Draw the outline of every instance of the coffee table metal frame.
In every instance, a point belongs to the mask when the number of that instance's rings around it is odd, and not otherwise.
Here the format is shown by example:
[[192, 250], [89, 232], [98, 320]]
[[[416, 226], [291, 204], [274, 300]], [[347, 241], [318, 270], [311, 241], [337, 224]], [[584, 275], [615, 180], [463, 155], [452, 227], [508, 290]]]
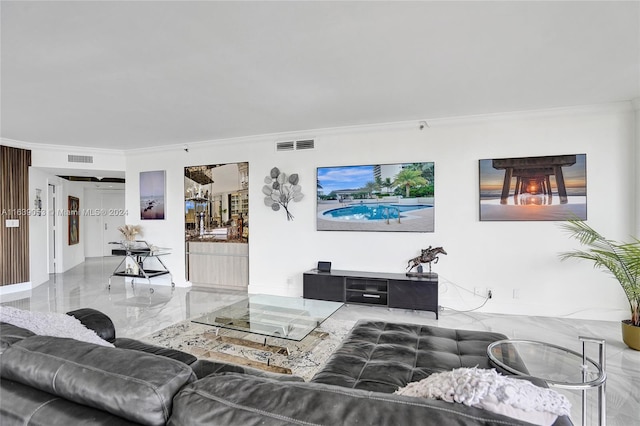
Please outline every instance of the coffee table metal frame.
[[[582, 353], [576, 352], [561, 346], [539, 341], [519, 339], [507, 339], [494, 342], [487, 347], [487, 353], [491, 361], [500, 367], [515, 375], [534, 377], [543, 380], [550, 385], [555, 387], [581, 391], [582, 401], [582, 426], [586, 426], [587, 412], [587, 389], [598, 388], [598, 426], [606, 426], [606, 382], [605, 353], [606, 348], [604, 339], [582, 336], [577, 337], [582, 343]], [[549, 377], [543, 377], [539, 374], [533, 375], [528, 372], [521, 371], [511, 365], [503, 363], [494, 350], [505, 345], [512, 346], [517, 351], [518, 344], [525, 344], [534, 347], [539, 346], [542, 350], [551, 348], [561, 353], [568, 354], [575, 357], [577, 362], [581, 362], [582, 376], [582, 382], [578, 383], [553, 379]], [[593, 343], [598, 344], [598, 363], [586, 356], [586, 343]], [[597, 374], [595, 379], [587, 381], [587, 372], [589, 364], [596, 368]], [[540, 356], [544, 355], [541, 350]]]

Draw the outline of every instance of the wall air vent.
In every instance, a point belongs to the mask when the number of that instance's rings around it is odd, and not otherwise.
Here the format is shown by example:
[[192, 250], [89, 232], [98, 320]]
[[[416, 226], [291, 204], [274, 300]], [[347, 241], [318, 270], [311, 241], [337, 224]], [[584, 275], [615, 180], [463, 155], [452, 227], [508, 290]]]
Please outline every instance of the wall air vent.
[[314, 139], [303, 139], [305, 140], [291, 141], [284, 141], [276, 142], [276, 152], [295, 151], [299, 150], [303, 150], [314, 149]]
[[69, 154], [68, 157], [68, 162], [77, 163], [93, 163], [93, 156], [73, 155]]
[[281, 142], [277, 142], [276, 145], [276, 151], [278, 152], [287, 151], [291, 151], [295, 150], [295, 145], [294, 141], [285, 141]]
[[308, 139], [306, 140], [302, 140], [296, 141], [296, 150], [314, 149], [314, 140], [312, 139]]

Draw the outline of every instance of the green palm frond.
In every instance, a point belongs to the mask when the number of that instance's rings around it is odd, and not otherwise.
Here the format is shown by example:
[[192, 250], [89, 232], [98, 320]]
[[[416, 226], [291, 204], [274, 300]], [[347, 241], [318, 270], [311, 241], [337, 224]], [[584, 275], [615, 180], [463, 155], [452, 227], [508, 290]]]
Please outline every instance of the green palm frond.
[[595, 268], [602, 269], [614, 276], [620, 284], [629, 302], [632, 316], [631, 320], [634, 325], [640, 326], [640, 241], [635, 237], [631, 243], [621, 243], [607, 239], [581, 220], [570, 220], [560, 225], [573, 238], [579, 241], [587, 249], [564, 252], [559, 254], [562, 261], [573, 258], [592, 261]]

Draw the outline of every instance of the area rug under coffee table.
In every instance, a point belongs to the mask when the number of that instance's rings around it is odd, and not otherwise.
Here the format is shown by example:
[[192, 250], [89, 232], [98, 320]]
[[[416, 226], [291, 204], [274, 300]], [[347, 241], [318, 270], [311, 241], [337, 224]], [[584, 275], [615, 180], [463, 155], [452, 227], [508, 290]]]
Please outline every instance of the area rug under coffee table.
[[341, 320], [328, 318], [305, 338], [299, 341], [295, 341], [209, 326], [188, 321], [181, 322], [141, 339], [149, 343], [190, 353], [199, 358], [244, 365], [273, 372], [296, 375], [308, 380], [320, 369], [356, 322], [352, 320]]

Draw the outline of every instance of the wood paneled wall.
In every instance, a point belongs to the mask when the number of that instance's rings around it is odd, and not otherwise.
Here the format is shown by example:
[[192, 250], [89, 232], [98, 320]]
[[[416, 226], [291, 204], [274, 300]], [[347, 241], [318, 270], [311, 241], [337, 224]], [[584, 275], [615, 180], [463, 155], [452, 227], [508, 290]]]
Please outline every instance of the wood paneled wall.
[[[12, 147], [0, 146], [0, 286], [30, 281], [29, 264], [29, 168], [31, 164], [31, 151]], [[6, 220], [18, 220], [18, 227], [7, 227]]]

